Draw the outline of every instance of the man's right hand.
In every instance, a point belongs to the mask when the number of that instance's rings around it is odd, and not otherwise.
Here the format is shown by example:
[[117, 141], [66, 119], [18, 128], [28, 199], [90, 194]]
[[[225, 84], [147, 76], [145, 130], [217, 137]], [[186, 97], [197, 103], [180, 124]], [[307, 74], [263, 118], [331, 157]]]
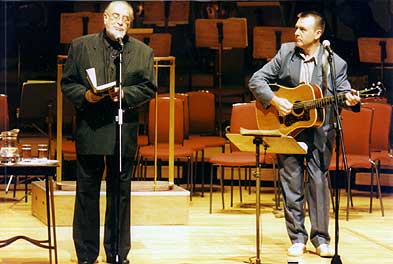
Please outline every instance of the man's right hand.
[[275, 96], [274, 96], [271, 101], [271, 104], [275, 106], [280, 116], [285, 116], [291, 113], [293, 105], [292, 103], [287, 100], [287, 99]]
[[105, 95], [102, 95], [102, 96], [94, 94], [91, 90], [87, 90], [85, 94], [85, 98], [88, 102], [92, 103], [96, 103], [105, 97]]

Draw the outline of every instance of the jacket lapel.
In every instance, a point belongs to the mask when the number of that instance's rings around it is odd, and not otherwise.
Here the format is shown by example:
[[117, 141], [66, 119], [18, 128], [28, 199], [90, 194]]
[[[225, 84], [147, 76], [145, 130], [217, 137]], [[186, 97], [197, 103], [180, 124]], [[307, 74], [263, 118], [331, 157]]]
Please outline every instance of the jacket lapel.
[[300, 73], [301, 61], [300, 57], [299, 56], [296, 52], [291, 56], [291, 62], [289, 65], [289, 74], [291, 77], [294, 83], [292, 84], [295, 86], [299, 84]]

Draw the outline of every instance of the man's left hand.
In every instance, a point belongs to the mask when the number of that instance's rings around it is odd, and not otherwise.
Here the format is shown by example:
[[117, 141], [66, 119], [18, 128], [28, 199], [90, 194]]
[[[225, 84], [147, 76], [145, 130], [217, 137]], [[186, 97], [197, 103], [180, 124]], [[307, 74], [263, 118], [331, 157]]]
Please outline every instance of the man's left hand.
[[349, 92], [345, 94], [346, 100], [346, 105], [349, 106], [353, 106], [359, 103], [361, 99], [357, 94], [357, 91], [352, 89], [351, 92]]

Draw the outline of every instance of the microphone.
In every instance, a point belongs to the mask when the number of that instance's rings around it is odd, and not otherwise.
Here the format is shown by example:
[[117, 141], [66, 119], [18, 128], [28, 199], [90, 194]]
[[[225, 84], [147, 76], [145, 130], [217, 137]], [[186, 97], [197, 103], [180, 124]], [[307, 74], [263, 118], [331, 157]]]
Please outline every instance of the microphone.
[[330, 46], [330, 41], [328, 40], [324, 40], [322, 43], [323, 47], [328, 51], [329, 55], [331, 55], [332, 57], [333, 53], [333, 52]]

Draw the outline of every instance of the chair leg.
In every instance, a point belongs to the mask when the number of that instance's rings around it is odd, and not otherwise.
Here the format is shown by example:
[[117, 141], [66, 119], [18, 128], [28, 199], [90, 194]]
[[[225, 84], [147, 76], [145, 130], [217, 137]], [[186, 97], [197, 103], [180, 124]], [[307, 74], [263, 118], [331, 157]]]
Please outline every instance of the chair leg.
[[230, 206], [233, 207], [233, 185], [234, 173], [234, 169], [235, 168], [231, 167], [231, 192], [230, 190], [231, 197], [230, 202]]
[[138, 144], [137, 147], [135, 155], [134, 160], [134, 161], [138, 162], [133, 166], [131, 174], [131, 178], [134, 179], [135, 179], [136, 169], [137, 171], [137, 165], [139, 161], [140, 156], [139, 153], [140, 146]]
[[349, 219], [349, 203], [351, 199], [352, 201], [351, 188], [351, 182], [352, 170], [353, 169], [349, 168], [347, 179], [347, 200], [346, 217], [347, 222]]
[[378, 160], [377, 163], [376, 176], [377, 182], [378, 194], [380, 202], [380, 205], [382, 216], [384, 216], [384, 210], [382, 198], [382, 195], [380, 181], [380, 160]]
[[193, 166], [193, 158], [194, 157], [190, 156], [188, 158], [188, 165], [187, 170], [188, 176], [187, 178], [189, 183], [190, 189], [190, 201], [192, 201], [192, 198], [194, 190], [193, 185], [194, 187], [194, 183]]
[[204, 149], [202, 149], [201, 152], [201, 189], [202, 187], [201, 193], [201, 197], [204, 197], [204, 177], [205, 179], [204, 170]]
[[212, 188], [213, 182], [213, 172], [214, 166], [212, 163], [210, 173], [210, 195], [209, 212], [211, 215], [212, 211], [212, 190], [213, 186]]
[[239, 193], [240, 203], [244, 202], [243, 201], [242, 189], [241, 178], [241, 167], [238, 167], [238, 171], [239, 185]]
[[193, 174], [195, 178], [194, 184], [193, 188], [194, 186], [194, 191], [196, 188], [196, 184], [197, 174], [198, 176], [197, 171], [198, 155], [198, 151], [196, 151], [195, 154], [194, 165], [196, 166], [193, 166]]
[[374, 177], [374, 165], [371, 166], [370, 184], [370, 198], [369, 213], [372, 213], [373, 199], [373, 191], [374, 193], [373, 189], [374, 181], [373, 183]]
[[220, 176], [221, 189], [222, 205], [222, 209], [225, 209], [224, 194], [224, 166], [220, 166], [221, 170], [221, 178]]
[[248, 174], [247, 172], [248, 176], [248, 194], [251, 195], [251, 179], [252, 171], [251, 167], [249, 168], [248, 169]]

